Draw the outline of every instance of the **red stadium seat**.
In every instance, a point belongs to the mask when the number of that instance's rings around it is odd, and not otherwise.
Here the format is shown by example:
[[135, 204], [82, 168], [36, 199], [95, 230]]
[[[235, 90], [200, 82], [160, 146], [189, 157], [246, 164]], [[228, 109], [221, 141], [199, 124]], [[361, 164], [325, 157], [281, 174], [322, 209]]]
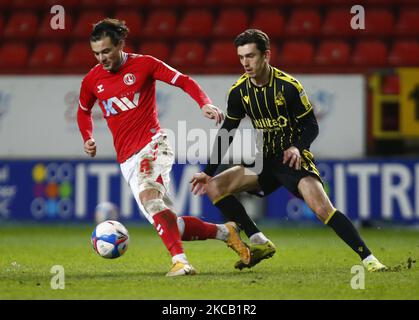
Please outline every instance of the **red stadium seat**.
[[373, 67], [384, 66], [387, 64], [388, 51], [385, 43], [378, 40], [372, 40], [370, 41], [361, 41], [356, 44], [352, 58], [353, 64], [359, 66], [364, 66], [368, 67], [369, 66]]
[[351, 20], [353, 16], [348, 9], [333, 9], [328, 11], [324, 20], [322, 27], [322, 34], [325, 36], [345, 36], [356, 35], [357, 30], [351, 29]]
[[320, 45], [317, 51], [315, 59], [316, 64], [321, 65], [331, 66], [338, 65], [344, 65], [349, 63], [350, 55], [350, 47], [346, 42], [342, 41], [323, 41]]
[[39, 43], [35, 48], [33, 52], [30, 57], [29, 66], [33, 68], [57, 68], [62, 64], [64, 56], [64, 51], [60, 43]]
[[169, 62], [171, 66], [178, 67], [199, 66], [203, 65], [204, 61], [205, 53], [205, 47], [199, 42], [193, 41], [195, 42], [178, 42], [175, 46], [171, 58]]
[[10, 2], [12, 1], [8, 0], [0, 0], [0, 9], [3, 10], [7, 9], [10, 5]]
[[131, 11], [123, 10], [115, 12], [114, 17], [125, 22], [130, 31], [129, 30], [129, 34], [128, 39], [132, 38], [130, 39], [141, 37], [142, 33], [142, 16], [140, 15], [135, 11], [129, 10]]
[[42, 18], [40, 25], [37, 36], [42, 39], [66, 39], [72, 36], [72, 31], [73, 25], [72, 18], [71, 16], [66, 14], [64, 22], [64, 29], [52, 29], [51, 26], [51, 19], [52, 15], [48, 13]]
[[98, 63], [93, 54], [89, 45], [85, 40], [80, 42], [75, 42], [68, 48], [66, 56], [65, 55], [63, 66], [66, 67], [72, 71], [77, 72], [87, 72], [91, 68]]
[[390, 54], [388, 60], [390, 65], [395, 66], [419, 66], [419, 41], [401, 41], [395, 42], [393, 46], [390, 51]]
[[391, 35], [394, 30], [394, 19], [393, 15], [391, 11], [387, 9], [367, 9], [365, 17], [365, 29], [361, 30], [357, 30], [357, 35], [378, 36], [382, 36]]
[[29, 55], [28, 49], [25, 43], [5, 43], [0, 48], [0, 70], [5, 71], [16, 68], [22, 68], [26, 66]]
[[38, 23], [38, 19], [36, 15], [30, 12], [26, 12], [20, 13], [20, 12], [12, 15], [7, 23], [5, 27], [4, 34], [4, 38], [23, 39], [29, 39], [35, 36], [37, 31]]
[[15, 10], [26, 10], [30, 9], [32, 10], [43, 9], [43, 8], [46, 4], [46, 0], [30, 0], [32, 1], [24, 0], [12, 0], [14, 1], [10, 1], [12, 6], [14, 9]]
[[291, 0], [288, 2], [295, 6], [315, 6], [324, 4], [328, 4], [326, 3], [330, 0]]
[[46, 7], [50, 8], [55, 5], [59, 5], [63, 6], [66, 10], [68, 9], [72, 9], [80, 7], [81, 3], [81, 0], [46, 0]]
[[216, 7], [224, 0], [183, 0], [183, 5], [186, 7], [190, 8], [194, 8], [198, 7], [203, 8]]
[[293, 36], [306, 36], [315, 35], [319, 34], [320, 30], [321, 22], [320, 16], [318, 11], [314, 9], [295, 9], [291, 14], [289, 22], [288, 21], [286, 30], [288, 35]]
[[153, 7], [160, 8], [172, 8], [177, 7], [181, 5], [183, 0], [148, 0], [148, 5]]
[[291, 41], [285, 43], [283, 47], [280, 55], [279, 60], [280, 65], [289, 66], [310, 65], [313, 63], [314, 51], [313, 45], [309, 42], [303, 41]]
[[95, 10], [93, 11], [82, 11], [82, 12], [75, 23], [74, 22], [73, 37], [76, 39], [85, 39], [87, 40], [93, 29], [93, 25], [99, 21], [107, 17], [106, 12], [99, 10]]
[[144, 31], [143, 35], [147, 37], [154, 38], [158, 37], [161, 38], [168, 38], [173, 36], [176, 30], [177, 16], [175, 12], [171, 10], [156, 10], [151, 12], [145, 24]]
[[151, 41], [149, 42], [143, 42], [139, 47], [138, 53], [145, 55], [150, 55], [155, 57], [165, 62], [169, 59], [170, 49], [166, 42], [155, 41]]
[[2, 38], [4, 30], [4, 21], [2, 16], [0, 14], [0, 39]]
[[402, 36], [418, 36], [419, 34], [419, 8], [405, 8], [400, 11], [400, 15], [397, 23], [395, 27], [395, 28], [397, 35]]
[[220, 11], [219, 15], [214, 25], [213, 35], [217, 37], [227, 37], [229, 38], [234, 37], [248, 28], [249, 19], [245, 10], [239, 9], [225, 9]]
[[114, 0], [99, 0], [101, 1], [95, 0], [81, 0], [80, 6], [84, 9], [88, 9], [86, 10], [93, 9], [102, 9], [100, 10], [112, 8], [114, 7]]
[[182, 38], [187, 38], [196, 37], [201, 38], [210, 36], [212, 31], [213, 25], [213, 18], [212, 14], [209, 10], [203, 9], [193, 9], [186, 11], [180, 20], [177, 29], [177, 35]]
[[240, 68], [240, 64], [236, 49], [233, 44], [229, 41], [214, 41], [211, 45], [206, 61], [206, 65], [210, 67], [229, 67], [236, 66]]
[[276, 9], [258, 9], [255, 13], [249, 27], [259, 29], [265, 32], [272, 39], [274, 39], [283, 36], [284, 32], [284, 18], [280, 11]]

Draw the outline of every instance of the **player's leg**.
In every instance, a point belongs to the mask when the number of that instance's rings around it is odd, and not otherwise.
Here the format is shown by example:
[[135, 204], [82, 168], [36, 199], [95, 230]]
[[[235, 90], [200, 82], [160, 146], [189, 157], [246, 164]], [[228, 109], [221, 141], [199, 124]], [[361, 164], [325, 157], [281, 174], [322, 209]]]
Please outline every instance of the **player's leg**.
[[178, 226], [182, 241], [191, 241], [213, 239], [217, 239], [223, 241], [239, 255], [241, 261], [247, 265], [250, 261], [250, 248], [240, 239], [240, 230], [235, 222], [231, 221], [224, 224], [217, 224], [206, 222], [196, 217], [190, 216], [182, 216], [177, 219]]
[[254, 222], [249, 216], [243, 206], [234, 195], [236, 193], [253, 190], [259, 190], [260, 188], [257, 175], [251, 171], [241, 166], [236, 166], [222, 172], [211, 179], [206, 188], [207, 195], [213, 203], [222, 213], [226, 220], [231, 220], [237, 223], [241, 229], [243, 229], [250, 241], [250, 246], [251, 258], [249, 263], [243, 263], [243, 261], [238, 261], [235, 265], [236, 268], [241, 269], [245, 267], [252, 267], [262, 260], [272, 256], [276, 251], [274, 244], [261, 232]]
[[321, 221], [332, 228], [339, 237], [359, 255], [364, 264], [369, 271], [377, 271], [387, 269], [373, 255], [350, 220], [341, 212], [335, 208], [330, 201], [320, 181], [313, 176], [306, 176], [299, 181], [298, 186], [298, 190], [307, 204]]

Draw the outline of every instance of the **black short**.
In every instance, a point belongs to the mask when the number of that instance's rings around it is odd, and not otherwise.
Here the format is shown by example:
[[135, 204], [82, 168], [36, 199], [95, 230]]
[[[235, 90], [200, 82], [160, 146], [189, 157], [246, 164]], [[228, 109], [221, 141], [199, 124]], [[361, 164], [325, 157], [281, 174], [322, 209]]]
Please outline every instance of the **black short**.
[[296, 170], [288, 166], [288, 164], [283, 164], [281, 159], [263, 159], [263, 166], [262, 171], [258, 176], [258, 182], [261, 190], [255, 191], [249, 191], [249, 193], [263, 197], [268, 195], [277, 189], [283, 186], [297, 197], [302, 198], [298, 190], [298, 184], [301, 179], [307, 176], [315, 176], [323, 185], [323, 182], [315, 165], [313, 155], [310, 151], [304, 150], [301, 156], [301, 162], [302, 166], [301, 170]]

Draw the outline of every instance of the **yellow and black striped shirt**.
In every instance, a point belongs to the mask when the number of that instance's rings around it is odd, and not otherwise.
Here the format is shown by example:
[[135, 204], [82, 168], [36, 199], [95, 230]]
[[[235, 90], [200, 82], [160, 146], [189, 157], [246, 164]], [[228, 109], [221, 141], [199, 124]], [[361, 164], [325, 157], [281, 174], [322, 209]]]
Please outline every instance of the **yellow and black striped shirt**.
[[301, 139], [301, 119], [312, 111], [312, 106], [303, 87], [299, 81], [290, 75], [276, 68], [270, 66], [270, 76], [269, 81], [266, 85], [259, 87], [253, 84], [247, 74], [242, 75], [238, 80], [231, 88], [228, 95], [227, 118], [233, 120], [240, 120], [247, 115], [251, 120], [254, 128], [263, 133], [263, 153], [264, 157], [275, 157], [280, 155], [285, 150], [293, 145], [297, 145]]

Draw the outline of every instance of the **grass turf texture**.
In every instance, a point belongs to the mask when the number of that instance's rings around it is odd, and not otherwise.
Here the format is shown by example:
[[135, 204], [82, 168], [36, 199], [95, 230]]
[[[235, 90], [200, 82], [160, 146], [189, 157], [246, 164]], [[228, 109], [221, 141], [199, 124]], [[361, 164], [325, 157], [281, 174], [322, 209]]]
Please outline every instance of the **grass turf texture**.
[[[214, 240], [185, 242], [184, 246], [190, 260], [200, 274], [192, 277], [166, 278], [165, 274], [170, 268], [170, 258], [159, 238], [150, 226], [128, 225], [130, 236], [130, 245], [124, 256], [113, 260], [103, 259], [94, 252], [90, 244], [91, 226], [84, 225], [66, 226], [4, 226], [0, 228], [0, 299], [169, 299], [197, 299], [202, 300], [219, 299], [226, 300], [235, 299], [268, 300], [291, 299], [419, 299], [419, 270], [415, 262], [419, 255], [419, 237], [418, 230], [362, 229], [361, 233], [369, 246], [380, 260], [391, 267], [392, 271], [372, 274], [365, 272], [365, 289], [351, 289], [351, 279], [358, 274], [351, 273], [351, 266], [361, 263], [358, 258], [329, 228], [264, 228], [265, 233], [276, 244], [278, 251], [273, 258], [263, 261], [253, 269], [235, 270], [233, 266], [238, 257], [222, 242]], [[49, 271], [53, 265], [62, 265], [65, 270], [65, 290], [51, 290], [51, 278], [55, 275]]]

